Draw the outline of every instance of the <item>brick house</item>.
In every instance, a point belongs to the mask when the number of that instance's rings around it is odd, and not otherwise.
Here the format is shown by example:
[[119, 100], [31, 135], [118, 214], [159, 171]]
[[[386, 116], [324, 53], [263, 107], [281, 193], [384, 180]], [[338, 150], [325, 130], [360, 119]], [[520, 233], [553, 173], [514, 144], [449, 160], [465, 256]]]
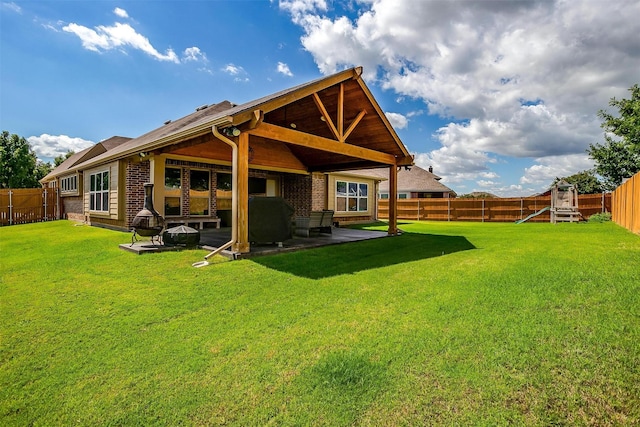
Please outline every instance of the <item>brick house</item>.
[[[397, 195], [399, 199], [428, 198], [443, 198], [456, 197], [457, 195], [455, 191], [440, 182], [441, 178], [433, 173], [433, 168], [424, 169], [416, 165], [411, 166], [413, 167], [400, 169], [397, 174]], [[385, 168], [378, 168], [361, 172], [363, 176], [380, 179], [380, 183], [378, 187], [378, 199], [389, 199], [389, 193], [388, 170]]]
[[[382, 167], [388, 170], [391, 191], [395, 191], [396, 171], [402, 166], [414, 164], [412, 158], [361, 78], [362, 70], [359, 66], [240, 105], [227, 101], [199, 107], [193, 113], [174, 121], [168, 121], [162, 126], [136, 138], [112, 137], [70, 157], [41, 181], [44, 186], [59, 188], [65, 215], [95, 225], [128, 230], [134, 217], [143, 207], [144, 194], [143, 183], [154, 183], [153, 202], [156, 210], [167, 219], [222, 220], [223, 225], [233, 225], [233, 251], [248, 252], [248, 202], [251, 195], [282, 196], [295, 210], [295, 216], [306, 216], [313, 210], [335, 208], [337, 216], [349, 217], [349, 206], [355, 202], [349, 195], [331, 198], [330, 185], [344, 187], [344, 181], [331, 181], [328, 174], [332, 172]], [[358, 206], [371, 205], [361, 193], [355, 201]], [[397, 233], [394, 215], [389, 222], [389, 234]], [[365, 187], [359, 187], [360, 192], [376, 194]]]

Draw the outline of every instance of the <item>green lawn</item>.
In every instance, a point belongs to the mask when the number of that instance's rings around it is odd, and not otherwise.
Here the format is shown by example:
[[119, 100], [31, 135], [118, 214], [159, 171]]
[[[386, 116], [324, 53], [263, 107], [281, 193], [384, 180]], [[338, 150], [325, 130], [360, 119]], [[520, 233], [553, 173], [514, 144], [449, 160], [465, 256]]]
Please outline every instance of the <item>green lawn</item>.
[[198, 250], [137, 256], [116, 247], [131, 240], [128, 234], [59, 221], [0, 228], [0, 425], [391, 425], [638, 425], [640, 421], [640, 238], [614, 224], [518, 224], [422, 222], [401, 223], [402, 236], [240, 261], [215, 258], [216, 264], [197, 269], [190, 266], [207, 252]]

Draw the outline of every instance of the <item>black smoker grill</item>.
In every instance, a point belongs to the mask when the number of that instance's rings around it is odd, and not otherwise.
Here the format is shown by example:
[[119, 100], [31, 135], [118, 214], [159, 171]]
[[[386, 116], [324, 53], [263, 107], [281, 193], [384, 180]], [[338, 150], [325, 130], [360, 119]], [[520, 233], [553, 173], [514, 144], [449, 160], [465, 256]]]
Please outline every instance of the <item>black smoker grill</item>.
[[153, 244], [153, 237], [159, 236], [164, 228], [164, 218], [154, 209], [152, 195], [153, 197], [153, 188], [154, 184], [150, 183], [143, 184], [145, 192], [144, 207], [134, 218], [131, 225], [133, 231], [132, 240], [132, 246], [137, 235], [151, 237], [152, 242]]

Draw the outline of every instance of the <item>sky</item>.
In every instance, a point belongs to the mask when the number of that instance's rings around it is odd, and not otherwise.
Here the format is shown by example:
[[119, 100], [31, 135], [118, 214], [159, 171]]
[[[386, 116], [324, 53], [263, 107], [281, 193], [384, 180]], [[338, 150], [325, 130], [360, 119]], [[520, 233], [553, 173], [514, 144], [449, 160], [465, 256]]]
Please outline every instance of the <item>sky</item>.
[[590, 144], [605, 141], [597, 113], [601, 108], [616, 114], [608, 105], [611, 98], [629, 98], [629, 88], [640, 81], [640, 0], [507, 1], [371, 0], [55, 1], [0, 1], [0, 129], [26, 137], [39, 159], [48, 161], [71, 150], [78, 151], [114, 135], [136, 137], [194, 111], [195, 107], [227, 100], [239, 104], [348, 68], [362, 65], [364, 80], [418, 165], [427, 168], [431, 165], [444, 184], [461, 194], [479, 191], [506, 197], [530, 196], [548, 188], [555, 177], [566, 177], [594, 166], [586, 151]]

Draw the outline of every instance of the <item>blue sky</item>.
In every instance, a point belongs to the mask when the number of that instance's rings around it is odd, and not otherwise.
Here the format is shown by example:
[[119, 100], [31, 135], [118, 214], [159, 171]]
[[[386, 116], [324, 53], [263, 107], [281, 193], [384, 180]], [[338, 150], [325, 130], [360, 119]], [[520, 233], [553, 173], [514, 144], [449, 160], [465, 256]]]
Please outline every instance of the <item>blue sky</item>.
[[607, 107], [610, 97], [625, 97], [633, 84], [640, 83], [640, 1], [524, 1], [306, 0], [168, 1], [0, 1], [0, 128], [27, 138], [42, 161], [71, 150], [77, 151], [113, 135], [135, 137], [193, 111], [197, 106], [228, 100], [239, 104], [358, 64], [364, 67], [365, 80], [419, 166], [432, 166], [444, 183], [460, 194], [483, 190], [503, 196], [526, 196], [547, 188], [555, 176], [567, 176], [593, 166], [585, 151], [590, 143], [603, 141], [597, 110]]

